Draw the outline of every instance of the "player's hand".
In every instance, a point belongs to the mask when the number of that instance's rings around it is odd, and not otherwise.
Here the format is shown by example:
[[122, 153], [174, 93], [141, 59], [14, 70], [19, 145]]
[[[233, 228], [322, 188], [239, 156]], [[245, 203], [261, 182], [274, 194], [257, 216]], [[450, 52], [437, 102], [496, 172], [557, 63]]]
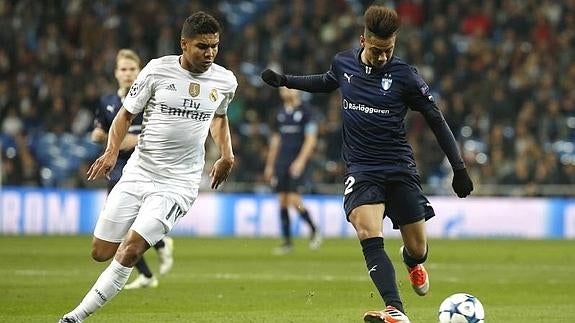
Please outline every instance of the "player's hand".
[[117, 160], [118, 152], [114, 152], [106, 150], [99, 158], [95, 160], [93, 164], [90, 167], [87, 172], [87, 179], [90, 181], [103, 177], [110, 179], [110, 173], [115, 165]]
[[261, 77], [263, 81], [269, 85], [274, 87], [278, 87], [285, 86], [287, 81], [285, 75], [279, 74], [275, 72], [270, 69], [266, 69], [261, 73]]
[[290, 166], [289, 171], [291, 176], [295, 178], [299, 178], [302, 174], [304, 170], [305, 166], [305, 162], [304, 162], [299, 159], [295, 159]]
[[454, 170], [454, 174], [452, 184], [453, 189], [459, 198], [464, 198], [468, 196], [473, 190], [473, 184], [465, 168], [457, 170]]
[[270, 182], [271, 182], [272, 178], [273, 178], [274, 172], [273, 166], [266, 166], [264, 170], [264, 180]]
[[234, 163], [234, 157], [229, 158], [225, 158], [221, 157], [214, 164], [212, 169], [210, 173], [210, 177], [212, 177], [211, 188], [216, 190], [222, 182], [223, 183], [228, 177], [230, 173]]

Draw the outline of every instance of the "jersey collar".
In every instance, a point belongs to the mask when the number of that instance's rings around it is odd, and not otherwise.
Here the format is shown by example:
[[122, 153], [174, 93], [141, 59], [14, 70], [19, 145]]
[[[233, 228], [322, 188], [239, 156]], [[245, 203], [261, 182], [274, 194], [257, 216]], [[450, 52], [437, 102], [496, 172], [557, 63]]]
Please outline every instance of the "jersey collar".
[[363, 52], [363, 48], [361, 47], [356, 50], [356, 59], [364, 73], [367, 75], [378, 75], [382, 74], [388, 69], [390, 65], [393, 61], [395, 57], [396, 56], [392, 56], [390, 60], [381, 68], [375, 68], [367, 65], [362, 62], [361, 57], [361, 53]]

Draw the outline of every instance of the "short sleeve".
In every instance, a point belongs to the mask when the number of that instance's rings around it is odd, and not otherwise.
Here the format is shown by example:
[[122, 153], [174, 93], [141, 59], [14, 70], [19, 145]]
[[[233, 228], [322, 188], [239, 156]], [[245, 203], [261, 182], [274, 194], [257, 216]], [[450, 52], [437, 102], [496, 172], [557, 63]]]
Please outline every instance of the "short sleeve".
[[129, 92], [124, 100], [123, 105], [126, 110], [133, 114], [138, 114], [143, 111], [147, 103], [151, 97], [153, 92], [153, 78], [152, 69], [153, 71], [152, 61], [146, 65], [130, 88]]
[[232, 101], [235, 95], [235, 92], [238, 86], [237, 81], [234, 75], [230, 71], [229, 79], [230, 83], [229, 86], [229, 90], [224, 94], [224, 98], [218, 107], [215, 112], [215, 114], [222, 115], [223, 115], [227, 114], [227, 110], [229, 105]]

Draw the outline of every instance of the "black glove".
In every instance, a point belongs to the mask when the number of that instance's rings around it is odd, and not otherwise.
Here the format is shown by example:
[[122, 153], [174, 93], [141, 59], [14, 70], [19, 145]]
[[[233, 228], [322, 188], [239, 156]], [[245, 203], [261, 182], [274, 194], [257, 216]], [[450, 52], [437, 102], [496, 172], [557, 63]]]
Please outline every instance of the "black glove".
[[452, 184], [453, 189], [459, 198], [464, 198], [468, 196], [473, 190], [473, 184], [465, 168], [457, 170], [454, 170], [454, 174]]
[[285, 86], [287, 81], [285, 75], [279, 74], [275, 72], [270, 69], [266, 69], [261, 73], [261, 77], [263, 81], [269, 85], [274, 87], [278, 87]]

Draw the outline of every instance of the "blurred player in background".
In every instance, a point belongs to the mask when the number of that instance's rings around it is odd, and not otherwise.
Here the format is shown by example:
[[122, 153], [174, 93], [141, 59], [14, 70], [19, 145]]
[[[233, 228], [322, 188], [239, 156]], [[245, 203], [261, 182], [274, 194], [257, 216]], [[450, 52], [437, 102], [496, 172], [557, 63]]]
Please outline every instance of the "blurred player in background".
[[404, 119], [409, 108], [422, 113], [454, 170], [452, 186], [458, 197], [463, 198], [469, 195], [474, 187], [468, 175], [456, 141], [441, 112], [435, 103], [428, 86], [414, 68], [393, 55], [397, 32], [400, 23], [398, 15], [394, 10], [381, 6], [369, 6], [364, 15], [364, 29], [360, 39], [360, 47], [338, 53], [333, 60], [329, 71], [323, 74], [302, 76], [282, 75], [269, 70], [262, 71], [262, 80], [275, 87], [285, 86], [311, 92], [331, 92], [339, 88], [342, 96], [343, 130], [343, 157], [346, 164], [346, 177], [344, 185], [344, 208], [348, 219], [354, 227], [361, 244], [369, 275], [377, 288], [386, 306], [385, 310], [370, 311], [364, 314], [364, 322], [409, 322], [398, 291], [393, 264], [384, 249], [382, 220], [387, 215], [401, 232], [404, 245], [400, 251], [409, 273], [412, 286], [418, 295], [425, 295], [429, 288], [429, 280], [427, 272], [423, 266], [428, 254], [425, 221], [435, 215], [434, 211], [422, 191], [412, 149], [407, 141]]
[[197, 198], [205, 157], [205, 142], [209, 132], [222, 155], [214, 164], [210, 174], [212, 178], [211, 188], [216, 189], [226, 180], [234, 163], [229, 126], [226, 112], [237, 87], [237, 80], [232, 72], [214, 63], [218, 51], [220, 30], [220, 23], [210, 15], [200, 11], [188, 17], [183, 24], [180, 43], [183, 54], [166, 56], [151, 60], [140, 73], [130, 89], [110, 128], [107, 145], [103, 154], [92, 164], [87, 173], [88, 180], [109, 177], [118, 157], [122, 142], [134, 118], [143, 111], [142, 129], [135, 151], [130, 157], [118, 182], [110, 193], [94, 230], [92, 257], [99, 262], [113, 259], [84, 297], [79, 305], [60, 319], [60, 323], [81, 322], [112, 299], [125, 286], [134, 266], [148, 248], [164, 238], [187, 212]]
[[317, 228], [303, 204], [301, 194], [306, 184], [306, 167], [309, 159], [316, 146], [318, 127], [313, 115], [312, 107], [302, 102], [299, 91], [282, 87], [278, 90], [283, 103], [279, 108], [272, 126], [273, 133], [270, 142], [264, 175], [265, 179], [271, 182], [279, 196], [281, 232], [284, 243], [273, 252], [280, 255], [290, 253], [293, 249], [290, 220], [288, 211], [290, 207], [294, 207], [310, 228], [311, 236], [309, 248], [315, 250], [320, 247], [322, 239]]
[[[101, 144], [105, 144], [107, 140], [110, 127], [115, 116], [122, 106], [122, 102], [127, 94], [130, 87], [140, 71], [141, 61], [139, 57], [133, 50], [127, 49], [121, 49], [118, 53], [116, 59], [115, 77], [119, 86], [117, 93], [105, 95], [100, 99], [100, 106], [96, 109], [95, 126], [91, 136], [93, 141]], [[119, 180], [122, 174], [122, 171], [134, 149], [137, 144], [138, 136], [141, 132], [142, 116], [140, 113], [134, 118], [126, 136], [120, 145], [120, 150], [116, 164], [110, 173], [110, 177], [107, 187], [109, 193]], [[165, 274], [172, 268], [173, 262], [173, 241], [170, 237], [166, 237], [157, 242], [154, 247], [158, 253], [159, 268], [160, 274]], [[135, 265], [139, 273], [140, 273], [134, 281], [123, 288], [130, 289], [148, 287], [155, 287], [159, 284], [157, 278], [153, 275], [143, 256]]]

